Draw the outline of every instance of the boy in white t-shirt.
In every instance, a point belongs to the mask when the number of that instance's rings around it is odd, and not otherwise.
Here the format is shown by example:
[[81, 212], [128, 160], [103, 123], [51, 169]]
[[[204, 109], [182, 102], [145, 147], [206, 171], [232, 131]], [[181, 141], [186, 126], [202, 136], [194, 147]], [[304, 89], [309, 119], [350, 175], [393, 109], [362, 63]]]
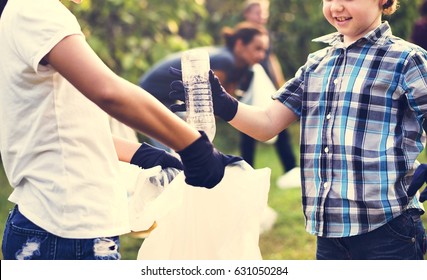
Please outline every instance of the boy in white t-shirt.
[[[87, 44], [76, 19], [59, 0], [12, 0], [3, 5], [0, 24], [0, 52], [2, 56], [0, 63], [0, 118], [2, 122], [0, 130], [0, 144], [1, 156], [7, 177], [14, 190], [8, 199], [17, 205], [11, 212], [6, 223], [2, 251], [5, 259], [120, 259], [118, 235], [129, 232], [126, 188], [118, 185], [118, 159], [146, 168], [158, 165], [183, 169], [186, 176], [186, 182], [191, 185], [212, 188], [222, 179], [225, 166], [239, 158], [224, 155], [216, 150], [206, 136], [189, 126], [141, 88], [117, 76], [104, 64]], [[159, 140], [178, 152], [183, 162], [162, 150], [117, 138], [112, 138], [106, 113], [131, 127]]]

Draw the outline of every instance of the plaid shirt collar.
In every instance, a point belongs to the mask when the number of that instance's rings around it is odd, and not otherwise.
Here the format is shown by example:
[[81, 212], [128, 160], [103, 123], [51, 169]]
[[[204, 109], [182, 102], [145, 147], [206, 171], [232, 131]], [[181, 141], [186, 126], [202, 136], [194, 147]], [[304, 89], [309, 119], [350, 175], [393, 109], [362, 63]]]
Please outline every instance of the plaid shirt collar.
[[[381, 45], [385, 45], [386, 41], [392, 38], [392, 32], [390, 26], [386, 20], [377, 28], [366, 34], [361, 38], [354, 43], [369, 41]], [[343, 47], [343, 35], [337, 32], [334, 32], [314, 39], [311, 41], [316, 42], [325, 43], [330, 45], [334, 47]]]

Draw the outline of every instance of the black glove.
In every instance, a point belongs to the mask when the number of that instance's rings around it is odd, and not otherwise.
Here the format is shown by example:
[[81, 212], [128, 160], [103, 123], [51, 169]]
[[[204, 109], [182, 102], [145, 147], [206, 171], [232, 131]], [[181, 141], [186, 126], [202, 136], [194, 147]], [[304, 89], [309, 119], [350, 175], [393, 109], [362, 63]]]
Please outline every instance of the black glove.
[[183, 150], [178, 152], [182, 160], [184, 166], [185, 182], [191, 185], [201, 187], [212, 188], [218, 184], [222, 179], [224, 175], [225, 167], [226, 166], [232, 163], [242, 160], [242, 158], [229, 155], [224, 155], [215, 149], [205, 133], [206, 132], [199, 131], [202, 136]]
[[161, 169], [170, 168], [175, 168], [183, 171], [183, 165], [179, 159], [168, 152], [162, 149], [156, 148], [144, 142], [135, 153], [131, 159], [130, 163], [138, 166], [145, 169], [153, 167], [159, 165], [163, 168]]
[[[220, 117], [227, 122], [233, 119], [237, 112], [238, 105], [238, 101], [226, 92], [220, 83], [218, 78], [214, 74], [211, 69], [209, 72], [209, 80], [211, 85], [214, 113], [216, 115]], [[169, 94], [170, 99], [179, 100], [185, 102], [185, 95], [184, 86], [182, 82], [182, 74], [181, 70], [171, 67], [170, 66], [169, 71], [172, 75], [176, 76], [180, 80], [174, 80], [170, 85], [172, 90]], [[173, 112], [182, 111], [186, 111], [185, 104], [174, 104], [169, 107]]]
[[[408, 188], [407, 195], [410, 197], [414, 196], [416, 193], [423, 185], [427, 180], [427, 164], [420, 164], [415, 171], [413, 177], [412, 181], [409, 187]], [[421, 202], [423, 202], [427, 200], [427, 188], [426, 188], [421, 192], [419, 200]]]

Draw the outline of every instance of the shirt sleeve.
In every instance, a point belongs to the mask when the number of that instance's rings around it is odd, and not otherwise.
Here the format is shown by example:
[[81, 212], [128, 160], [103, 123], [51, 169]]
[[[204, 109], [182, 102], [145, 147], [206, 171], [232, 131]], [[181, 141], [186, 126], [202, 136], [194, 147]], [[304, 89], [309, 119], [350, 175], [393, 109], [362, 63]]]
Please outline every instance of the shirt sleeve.
[[15, 25], [14, 40], [18, 52], [22, 59], [30, 65], [37, 72], [38, 65], [42, 58], [57, 44], [65, 37], [74, 34], [82, 34], [80, 26], [75, 17], [60, 1], [42, 0], [32, 1], [20, 10], [16, 18]]
[[306, 65], [300, 67], [293, 78], [287, 81], [272, 97], [278, 100], [285, 105], [291, 110], [298, 116], [301, 116], [302, 106], [302, 101], [304, 90], [304, 80]]
[[423, 50], [419, 49], [413, 51], [409, 57], [405, 66], [403, 69], [403, 84], [403, 89], [407, 94], [408, 101], [411, 108], [415, 111], [417, 115], [422, 117], [427, 118], [427, 53]]

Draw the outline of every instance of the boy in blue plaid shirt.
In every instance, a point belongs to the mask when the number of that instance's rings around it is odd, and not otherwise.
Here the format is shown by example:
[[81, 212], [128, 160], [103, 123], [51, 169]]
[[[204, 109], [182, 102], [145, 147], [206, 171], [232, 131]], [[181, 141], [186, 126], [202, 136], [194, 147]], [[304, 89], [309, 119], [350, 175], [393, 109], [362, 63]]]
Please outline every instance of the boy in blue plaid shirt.
[[[422, 259], [425, 252], [425, 231], [419, 216], [425, 211], [415, 191], [408, 192], [413, 176], [416, 159], [424, 147], [423, 123], [427, 112], [427, 54], [425, 50], [392, 35], [389, 24], [382, 21], [382, 14], [393, 14], [397, 8], [398, 0], [323, 0], [323, 14], [328, 21], [338, 31], [315, 40], [330, 45], [309, 55], [307, 62], [299, 69], [294, 78], [288, 81], [277, 93], [269, 108], [261, 109], [237, 102], [225, 92], [212, 73], [211, 80], [215, 113], [243, 132], [261, 141], [270, 139], [299, 118], [301, 127], [301, 139], [302, 199], [307, 231], [317, 236], [317, 259]], [[174, 82], [171, 96], [182, 100], [182, 83]], [[175, 105], [174, 111], [181, 109]]]

